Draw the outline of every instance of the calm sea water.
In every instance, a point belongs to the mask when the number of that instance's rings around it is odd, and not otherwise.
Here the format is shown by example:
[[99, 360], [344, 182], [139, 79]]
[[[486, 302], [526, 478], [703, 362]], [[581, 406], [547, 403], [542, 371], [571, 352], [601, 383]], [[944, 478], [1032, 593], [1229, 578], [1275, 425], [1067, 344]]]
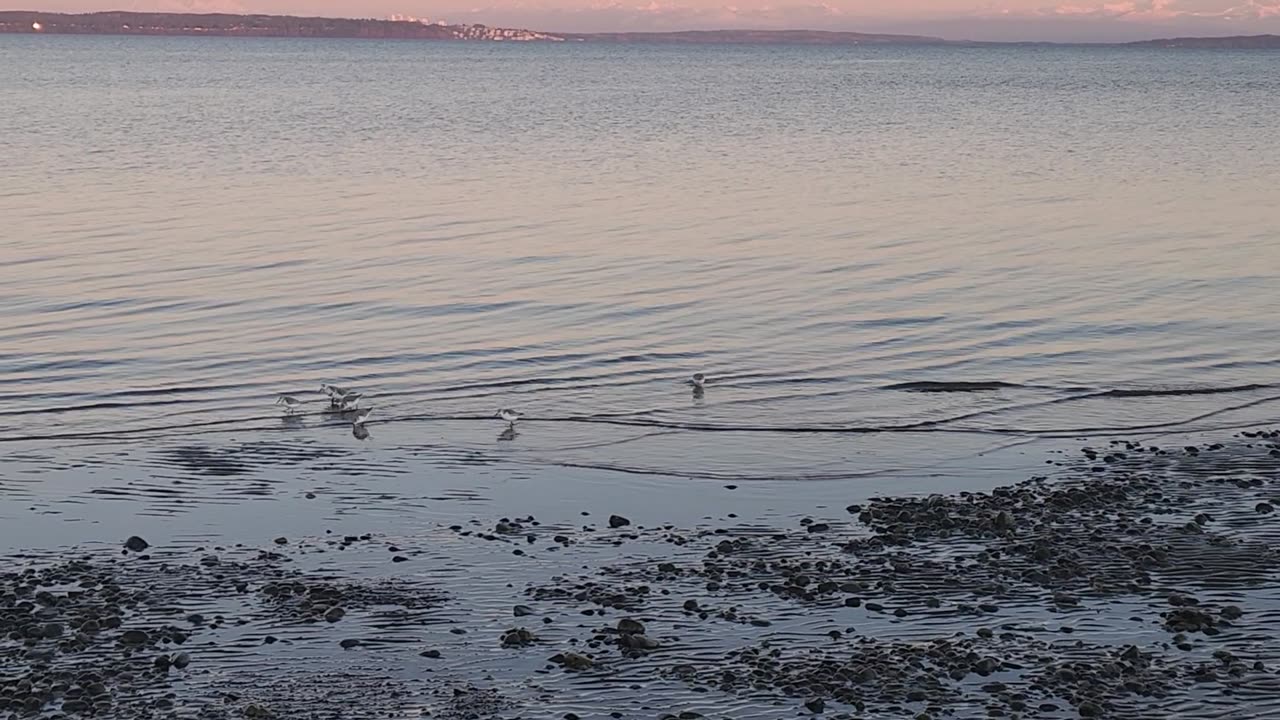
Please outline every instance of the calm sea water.
[[[472, 452], [513, 454], [534, 465], [585, 465], [682, 476], [843, 477], [902, 463], [895, 433], [850, 439], [859, 430], [952, 430], [1008, 437], [1102, 428], [1231, 426], [1241, 406], [1269, 418], [1280, 365], [1274, 330], [1280, 263], [1273, 181], [1280, 176], [1280, 86], [1275, 53], [1078, 48], [942, 49], [933, 48], [641, 47], [162, 38], [3, 36], [0, 135], [0, 425], [5, 441], [150, 438], [287, 432], [324, 442], [345, 425], [321, 412], [320, 381], [366, 390], [383, 424], [373, 440], [425, 435]], [[517, 442], [495, 447], [495, 408], [515, 406], [531, 418]], [[273, 398], [285, 391], [307, 402], [301, 421], [282, 426]], [[920, 392], [917, 383], [1006, 383], [978, 392]], [[693, 398], [680, 381], [698, 370], [714, 378], [704, 398]], [[850, 460], [850, 448], [886, 448], [878, 459]]]

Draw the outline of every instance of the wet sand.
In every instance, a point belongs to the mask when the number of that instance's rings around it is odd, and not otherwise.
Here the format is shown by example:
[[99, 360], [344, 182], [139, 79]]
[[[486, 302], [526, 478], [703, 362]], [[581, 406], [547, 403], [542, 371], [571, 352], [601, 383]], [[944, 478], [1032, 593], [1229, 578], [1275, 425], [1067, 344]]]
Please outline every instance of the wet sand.
[[[731, 511], [700, 521], [652, 526], [618, 512], [580, 515], [578, 522], [485, 516], [425, 523], [408, 534], [334, 532], [330, 527], [259, 543], [155, 544], [134, 536], [62, 551], [14, 553], [0, 581], [0, 717], [352, 718], [357, 717], [771, 718], [797, 716], [901, 718], [980, 717], [1254, 718], [1280, 715], [1280, 518], [1280, 436], [1265, 429], [1169, 448], [1116, 439], [1049, 456], [1048, 474], [983, 492], [875, 498], [794, 517], [744, 518]], [[718, 489], [728, 498], [743, 490], [732, 485]]]

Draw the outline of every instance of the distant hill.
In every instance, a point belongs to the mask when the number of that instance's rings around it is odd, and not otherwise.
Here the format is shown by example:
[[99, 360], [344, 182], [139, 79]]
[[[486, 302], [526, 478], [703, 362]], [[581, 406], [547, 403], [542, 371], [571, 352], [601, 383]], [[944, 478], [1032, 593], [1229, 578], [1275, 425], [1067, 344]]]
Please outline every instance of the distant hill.
[[0, 11], [0, 32], [27, 33], [139, 35], [192, 35], [215, 36], [357, 38], [517, 41], [564, 41], [624, 43], [686, 43], [709, 44], [741, 43], [772, 44], [941, 44], [943, 39], [919, 36], [797, 30], [777, 31], [760, 30], [612, 33], [554, 33], [476, 25], [449, 25], [402, 21], [261, 15], [113, 12], [78, 14], [46, 13], [30, 11]]
[[[806, 30], [735, 30], [595, 33], [562, 33], [493, 27], [479, 24], [463, 25], [430, 24], [416, 21], [266, 15], [112, 12], [73, 14], [27, 11], [0, 11], [0, 33], [47, 33], [58, 34], [292, 37], [494, 41], [584, 42], [630, 44], [781, 44], [804, 45], [1013, 45], [1026, 43], [967, 43], [926, 36]], [[1119, 44], [1125, 46], [1179, 48], [1280, 48], [1280, 35], [1258, 35], [1254, 36], [1173, 38]]]
[[1218, 37], [1188, 37], [1163, 39], [1126, 43], [1131, 46], [1140, 46], [1174, 48], [1243, 49], [1280, 49], [1280, 35], [1265, 35]]
[[940, 38], [924, 36], [805, 30], [713, 30], [709, 31], [638, 32], [602, 33], [577, 33], [559, 34], [567, 39], [595, 42], [628, 43], [738, 44], [800, 44], [823, 45], [868, 44], [943, 44], [949, 42]]
[[236, 36], [259, 37], [306, 37], [439, 40], [540, 41], [563, 41], [562, 37], [522, 29], [494, 28], [483, 25], [446, 25], [407, 21], [263, 15], [111, 12], [79, 14], [46, 13], [30, 11], [0, 11], [0, 32], [72, 34]]

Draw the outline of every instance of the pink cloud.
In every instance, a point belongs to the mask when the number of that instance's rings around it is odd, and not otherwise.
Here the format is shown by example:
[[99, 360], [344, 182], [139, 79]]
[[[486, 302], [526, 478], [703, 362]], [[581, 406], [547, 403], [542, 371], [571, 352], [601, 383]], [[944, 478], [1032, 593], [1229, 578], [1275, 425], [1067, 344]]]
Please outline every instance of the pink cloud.
[[1042, 15], [1108, 18], [1146, 21], [1190, 18], [1236, 20], [1260, 19], [1280, 15], [1280, 0], [1248, 0], [1243, 4], [1229, 4], [1214, 2], [1190, 2], [1175, 0], [1125, 0], [1121, 2], [1105, 2], [1094, 5], [1084, 5], [1077, 3], [1065, 4], [1038, 10], [1034, 14]]

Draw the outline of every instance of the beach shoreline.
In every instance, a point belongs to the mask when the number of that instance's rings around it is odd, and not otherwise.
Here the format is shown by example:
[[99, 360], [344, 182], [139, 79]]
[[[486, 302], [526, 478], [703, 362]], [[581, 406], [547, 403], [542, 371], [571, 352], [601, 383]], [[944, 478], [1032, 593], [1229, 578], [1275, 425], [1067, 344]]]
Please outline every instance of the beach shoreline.
[[[130, 540], [63, 552], [14, 554], [3, 580], [0, 696], [13, 718], [44, 710], [81, 718], [127, 712], [130, 717], [586, 717], [620, 713], [628, 717], [766, 717], [796, 713], [837, 717], [1139, 717], [1212, 708], [1227, 718], [1280, 709], [1280, 656], [1266, 640], [1279, 629], [1280, 559], [1274, 549], [1280, 444], [1269, 429], [1199, 444], [1159, 447], [1130, 440], [1095, 443], [1059, 461], [1048, 474], [983, 492], [882, 497], [767, 523], [727, 515], [684, 525], [645, 524], [619, 513], [583, 515], [580, 524], [544, 524], [534, 517], [474, 518], [403, 535], [319, 533], [258, 544], [169, 547]], [[248, 682], [247, 673], [266, 674], [268, 682]]]

